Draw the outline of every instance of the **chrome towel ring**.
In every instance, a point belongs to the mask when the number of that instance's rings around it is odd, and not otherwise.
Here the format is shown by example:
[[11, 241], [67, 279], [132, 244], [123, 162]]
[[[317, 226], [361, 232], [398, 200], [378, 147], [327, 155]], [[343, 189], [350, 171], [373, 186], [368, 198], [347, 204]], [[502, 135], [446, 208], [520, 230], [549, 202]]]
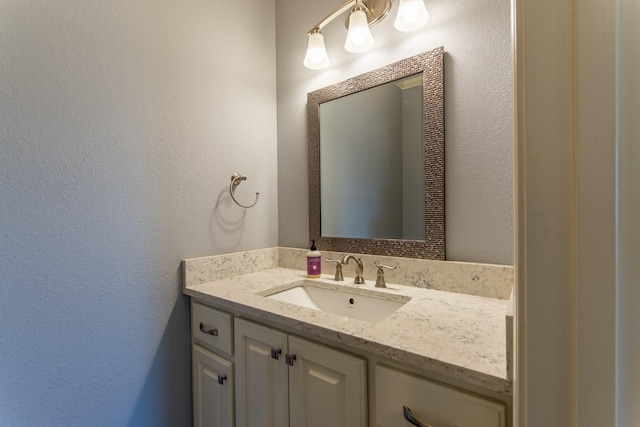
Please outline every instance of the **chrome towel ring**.
[[256, 205], [258, 201], [260, 192], [256, 192], [256, 197], [254, 202], [250, 205], [244, 205], [238, 202], [234, 195], [234, 188], [238, 185], [243, 181], [247, 179], [247, 177], [234, 172], [231, 177], [231, 181], [230, 185], [229, 190], [231, 197], [235, 203], [241, 207], [246, 208], [250, 208]]

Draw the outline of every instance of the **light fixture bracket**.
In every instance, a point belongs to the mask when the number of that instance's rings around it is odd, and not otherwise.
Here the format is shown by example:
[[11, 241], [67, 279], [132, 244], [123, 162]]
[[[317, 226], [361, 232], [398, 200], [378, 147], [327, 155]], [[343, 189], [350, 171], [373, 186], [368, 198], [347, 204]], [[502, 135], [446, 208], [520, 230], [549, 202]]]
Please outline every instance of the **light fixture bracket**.
[[[308, 35], [321, 31], [323, 27], [340, 15], [359, 6], [362, 7], [365, 13], [369, 27], [373, 26], [384, 18], [391, 8], [391, 0], [348, 0], [329, 14], [308, 31]], [[348, 28], [349, 15], [347, 18], [345, 25]]]
[[[361, 0], [360, 4], [361, 3], [364, 7], [361, 9], [364, 11], [367, 18], [368, 27], [372, 27], [379, 22], [385, 18], [391, 8], [391, 0]], [[345, 26], [348, 30], [349, 26], [349, 15], [345, 22]]]

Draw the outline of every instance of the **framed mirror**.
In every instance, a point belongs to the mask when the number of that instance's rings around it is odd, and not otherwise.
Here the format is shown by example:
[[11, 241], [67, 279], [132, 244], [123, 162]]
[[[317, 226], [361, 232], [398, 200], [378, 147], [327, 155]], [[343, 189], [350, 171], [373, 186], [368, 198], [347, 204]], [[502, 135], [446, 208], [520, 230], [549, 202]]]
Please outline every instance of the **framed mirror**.
[[444, 175], [444, 115], [443, 46], [433, 50], [399, 61], [308, 94], [309, 166], [309, 217], [310, 237], [322, 250], [445, 260]]

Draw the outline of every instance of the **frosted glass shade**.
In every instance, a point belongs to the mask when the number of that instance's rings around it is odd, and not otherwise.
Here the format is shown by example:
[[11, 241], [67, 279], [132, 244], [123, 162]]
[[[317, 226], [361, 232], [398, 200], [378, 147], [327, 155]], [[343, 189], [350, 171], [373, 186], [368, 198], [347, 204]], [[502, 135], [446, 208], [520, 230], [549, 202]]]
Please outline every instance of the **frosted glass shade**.
[[315, 69], [313, 70], [322, 69], [328, 67], [330, 63], [325, 47], [323, 35], [319, 32], [316, 32], [309, 34], [308, 47], [304, 62], [304, 66], [310, 69]]
[[356, 53], [365, 51], [371, 48], [375, 43], [368, 25], [366, 14], [363, 10], [354, 10], [349, 17], [349, 28], [345, 44], [345, 48], [347, 51]]
[[399, 31], [407, 32], [415, 30], [423, 26], [429, 20], [429, 14], [423, 0], [400, 0], [397, 16], [394, 22], [394, 27]]

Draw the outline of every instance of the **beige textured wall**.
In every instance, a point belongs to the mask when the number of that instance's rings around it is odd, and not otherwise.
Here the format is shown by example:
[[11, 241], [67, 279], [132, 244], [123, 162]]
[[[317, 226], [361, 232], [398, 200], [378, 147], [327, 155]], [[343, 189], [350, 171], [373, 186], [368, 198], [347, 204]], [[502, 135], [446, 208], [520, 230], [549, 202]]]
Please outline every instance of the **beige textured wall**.
[[[67, 0], [63, 1], [9, 0], [0, 2], [0, 292], [0, 426], [186, 426], [191, 424], [190, 348], [188, 299], [182, 296], [179, 269], [182, 258], [277, 245], [275, 6], [274, 0], [199, 1], [195, 0]], [[238, 171], [250, 177], [239, 189], [239, 198], [253, 200], [255, 190], [262, 193], [257, 207], [246, 211], [232, 204], [227, 192], [231, 173]]]

